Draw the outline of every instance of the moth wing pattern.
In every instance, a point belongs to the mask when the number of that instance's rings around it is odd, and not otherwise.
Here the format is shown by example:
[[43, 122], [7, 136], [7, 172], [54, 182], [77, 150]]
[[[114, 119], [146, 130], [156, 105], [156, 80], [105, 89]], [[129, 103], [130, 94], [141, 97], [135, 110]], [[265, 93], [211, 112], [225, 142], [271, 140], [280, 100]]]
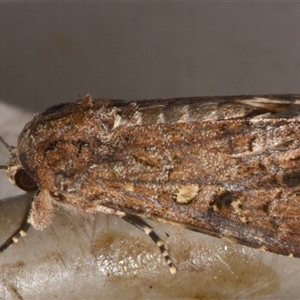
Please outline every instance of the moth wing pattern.
[[[73, 103], [54, 106], [36, 117], [26, 125], [19, 138], [18, 151], [20, 163], [25, 170], [38, 184], [39, 190], [33, 204], [41, 201], [37, 207], [46, 206], [45, 210], [34, 209], [35, 215], [31, 223], [38, 221], [42, 228], [49, 224], [53, 205], [60, 205], [91, 213], [103, 212], [117, 215], [128, 221], [128, 216], [139, 216], [171, 223], [218, 237], [229, 239], [248, 246], [286, 255], [300, 257], [300, 238], [298, 234], [300, 206], [297, 202], [300, 182], [299, 165], [299, 95], [239, 96], [164, 99], [140, 101], [94, 100], [88, 95], [82, 100]], [[135, 225], [150, 235], [151, 229], [139, 223]]]

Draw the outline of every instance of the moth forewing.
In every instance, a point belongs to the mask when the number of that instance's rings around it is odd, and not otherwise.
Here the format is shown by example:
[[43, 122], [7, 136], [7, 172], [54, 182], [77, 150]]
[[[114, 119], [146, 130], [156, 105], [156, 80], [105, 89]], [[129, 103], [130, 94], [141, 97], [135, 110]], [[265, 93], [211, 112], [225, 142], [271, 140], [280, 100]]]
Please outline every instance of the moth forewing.
[[[162, 241], [148, 225], [137, 216], [161, 220], [215, 236], [232, 240], [248, 246], [286, 255], [300, 256], [299, 219], [300, 208], [298, 197], [300, 181], [299, 166], [299, 95], [238, 96], [163, 99], [140, 101], [94, 100], [88, 95], [83, 99], [76, 102], [53, 106], [27, 124], [20, 135], [15, 157], [19, 163], [13, 179], [18, 185], [20, 180], [17, 176], [21, 169], [29, 181], [25, 181], [25, 188], [37, 189], [31, 207], [28, 220], [35, 228], [42, 229], [52, 221], [53, 205], [59, 204], [86, 213], [107, 213], [120, 217], [147, 233], [159, 247], [172, 273], [176, 271]], [[14, 241], [11, 237], [1, 250]], [[10, 167], [16, 165], [11, 158]]]

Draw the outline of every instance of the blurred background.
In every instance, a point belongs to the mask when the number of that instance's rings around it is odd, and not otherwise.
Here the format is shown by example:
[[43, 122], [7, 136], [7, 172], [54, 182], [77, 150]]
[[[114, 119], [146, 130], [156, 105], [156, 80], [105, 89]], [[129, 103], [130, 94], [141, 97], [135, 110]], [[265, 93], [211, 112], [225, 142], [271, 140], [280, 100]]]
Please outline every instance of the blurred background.
[[105, 98], [134, 99], [209, 95], [223, 95], [265, 93], [299, 93], [298, 82], [300, 67], [300, 26], [299, 3], [277, 3], [197, 2], [121, 2], [101, 3], [93, 2], [21, 3], [1, 3], [0, 34], [1, 43], [0, 64], [0, 98], [7, 103], [35, 112], [42, 110], [55, 103], [73, 101], [89, 92], [95, 97]]
[[[94, 98], [139, 99], [217, 95], [299, 93], [300, 57], [300, 2], [220, 2], [143, 2], [33, 2], [11, 1], [0, 3], [0, 134], [11, 144], [15, 144], [19, 133], [26, 122], [32, 119], [33, 113], [40, 112], [54, 104], [74, 101], [88, 93]], [[192, 258], [182, 268], [189, 272], [193, 269], [193, 275], [185, 272], [185, 280], [173, 280], [162, 265], [162, 277], [156, 275], [160, 283], [149, 285], [142, 292], [140, 279], [152, 278], [153, 274], [138, 276], [125, 287], [108, 285], [105, 276], [103, 278], [102, 295], [117, 297], [119, 290], [125, 298], [129, 289], [137, 299], [146, 295], [153, 297], [192, 298], [244, 298], [261, 299], [279, 297], [292, 298], [299, 294], [300, 290], [297, 280], [300, 269], [300, 261], [279, 256], [254, 252], [239, 246], [229, 262], [223, 259], [224, 276], [218, 277], [220, 261], [215, 264], [208, 280], [203, 283], [203, 270], [208, 266], [204, 263], [197, 269]], [[19, 288], [21, 294], [33, 299], [30, 293], [31, 282], [21, 284], [25, 270], [28, 278], [36, 268], [24, 269], [18, 276], [19, 285], [8, 280], [0, 290], [1, 295], [13, 295]], [[0, 175], [0, 199], [21, 193], [8, 183], [4, 173]], [[192, 292], [181, 285], [171, 294], [172, 286], [179, 283], [188, 285], [192, 277], [194, 286], [199, 288]], [[207, 262], [221, 256], [227, 246], [218, 246], [212, 256], [207, 257]], [[196, 240], [205, 244], [206, 236], [192, 234], [190, 242], [191, 250]], [[0, 165], [7, 162], [7, 151], [0, 146]], [[218, 293], [205, 293], [205, 287], [222, 285]], [[187, 231], [174, 230], [179, 242], [185, 240]], [[25, 258], [30, 246], [27, 242], [18, 245]], [[249, 251], [254, 254], [256, 263], [249, 265], [245, 256]], [[118, 226], [122, 235], [123, 225], [106, 225], [118, 222], [114, 219], [103, 224], [110, 231], [110, 226]], [[54, 239], [56, 244], [67, 237], [70, 232]], [[10, 266], [15, 257], [6, 257], [6, 266]], [[80, 278], [88, 278], [90, 270], [79, 274]], [[4, 269], [2, 264], [3, 276], [11, 271], [11, 267]], [[68, 282], [68, 263], [63, 277]], [[64, 224], [58, 216], [57, 230]], [[158, 285], [165, 286], [160, 282], [166, 282], [167, 288], [159, 289]], [[246, 267], [238, 269], [233, 267], [239, 263]], [[40, 234], [31, 243], [37, 243], [41, 238]], [[177, 259], [183, 259], [187, 253], [181, 253]], [[238, 281], [231, 278], [226, 281], [229, 273]], [[75, 230], [79, 240], [81, 231]], [[8, 220], [2, 219], [0, 227], [4, 224]], [[154, 250], [150, 241], [148, 250]], [[52, 286], [49, 278], [47, 287]], [[263, 270], [263, 279], [259, 270]], [[76, 292], [71, 298], [76, 299]], [[11, 290], [5, 294], [6, 288]]]

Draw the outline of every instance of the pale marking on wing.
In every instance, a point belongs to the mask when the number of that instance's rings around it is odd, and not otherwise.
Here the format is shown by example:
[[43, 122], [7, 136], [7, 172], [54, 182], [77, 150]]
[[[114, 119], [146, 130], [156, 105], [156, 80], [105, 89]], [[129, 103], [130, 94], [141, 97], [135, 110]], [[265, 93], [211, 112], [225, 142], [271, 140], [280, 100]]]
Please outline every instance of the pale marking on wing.
[[176, 194], [176, 202], [182, 204], [186, 204], [190, 202], [198, 193], [199, 192], [199, 188], [198, 184], [190, 184], [188, 185], [182, 185], [178, 186], [178, 190]]
[[163, 112], [159, 114], [157, 119], [157, 123], [160, 124], [164, 124], [165, 122], [165, 117]]
[[188, 123], [189, 121], [189, 105], [185, 105], [184, 107], [183, 105], [182, 112], [183, 114], [177, 122], [178, 123]]

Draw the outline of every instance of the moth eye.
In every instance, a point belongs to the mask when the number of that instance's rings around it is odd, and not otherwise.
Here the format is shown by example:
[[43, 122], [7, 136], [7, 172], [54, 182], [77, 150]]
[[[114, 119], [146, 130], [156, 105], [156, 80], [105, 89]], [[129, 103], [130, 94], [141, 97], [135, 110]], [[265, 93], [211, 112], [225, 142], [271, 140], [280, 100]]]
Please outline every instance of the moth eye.
[[21, 189], [28, 192], [36, 191], [38, 188], [38, 187], [35, 181], [26, 173], [24, 169], [19, 169], [16, 173], [14, 177], [15, 181], [15, 184]]

